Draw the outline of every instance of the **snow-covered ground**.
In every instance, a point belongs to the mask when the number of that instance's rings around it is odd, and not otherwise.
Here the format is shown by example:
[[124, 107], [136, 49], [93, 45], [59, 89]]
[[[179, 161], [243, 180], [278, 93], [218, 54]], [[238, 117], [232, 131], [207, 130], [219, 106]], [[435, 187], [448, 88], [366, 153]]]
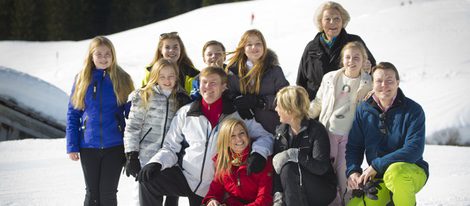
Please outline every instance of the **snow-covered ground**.
[[[85, 187], [80, 163], [69, 160], [64, 153], [65, 139], [45, 140], [36, 140], [29, 139], [23, 140], [0, 142], [0, 206], [76, 206], [83, 205]], [[418, 193], [417, 198], [418, 205], [450, 205], [454, 206], [463, 205], [470, 205], [470, 190], [468, 190], [468, 184], [470, 177], [470, 159], [466, 157], [470, 152], [470, 147], [441, 146], [427, 145], [424, 156], [430, 165], [430, 178], [423, 190]], [[132, 202], [133, 184], [134, 179], [122, 175], [118, 190], [118, 205], [128, 205]], [[188, 205], [187, 198], [181, 197], [179, 203], [183, 206]]]
[[[342, 5], [350, 12], [352, 19], [346, 30], [361, 36], [378, 61], [389, 61], [397, 66], [402, 79], [400, 86], [407, 96], [415, 100], [423, 106], [427, 117], [426, 122], [427, 142], [433, 144], [455, 143], [460, 144], [470, 144], [470, 87], [467, 82], [470, 77], [470, 40], [470, 2], [466, 0], [416, 0], [412, 1], [390, 0], [357, 0], [351, 1], [341, 0]], [[137, 85], [144, 75], [143, 69], [153, 58], [160, 33], [178, 31], [184, 42], [190, 57], [199, 69], [203, 66], [201, 51], [204, 42], [213, 39], [223, 42], [229, 51], [233, 50], [245, 30], [252, 28], [260, 29], [265, 36], [269, 47], [276, 51], [285, 74], [289, 81], [294, 85], [300, 57], [306, 44], [313, 38], [317, 31], [313, 21], [313, 13], [321, 1], [293, 0], [288, 2], [280, 0], [260, 0], [254, 1], [217, 5], [196, 10], [167, 20], [108, 36], [116, 47], [118, 63], [130, 73]], [[66, 159], [64, 139], [56, 140], [29, 140], [0, 142], [0, 205], [80, 205], [84, 195], [84, 185], [80, 164]], [[89, 40], [75, 42], [69, 41], [47, 42], [0, 41], [0, 66], [12, 68], [44, 80], [69, 93], [76, 73], [80, 70], [87, 51]], [[418, 205], [470, 205], [470, 193], [467, 187], [470, 177], [470, 161], [467, 157], [470, 149], [465, 147], [437, 146], [428, 145], [424, 157], [430, 164], [430, 178], [426, 186], [418, 195]], [[66, 110], [63, 94], [57, 93], [47, 95], [50, 100], [57, 100], [62, 105], [51, 105], [47, 108], [39, 107], [33, 97], [43, 97], [45, 88], [37, 90], [42, 84], [26, 85], [1, 73], [0, 84], [0, 94], [14, 98], [18, 103], [28, 105], [59, 121], [64, 121]], [[120, 205], [128, 205], [130, 201], [132, 178], [122, 177], [118, 196]], [[249, 25], [252, 12], [255, 16], [254, 25]]]

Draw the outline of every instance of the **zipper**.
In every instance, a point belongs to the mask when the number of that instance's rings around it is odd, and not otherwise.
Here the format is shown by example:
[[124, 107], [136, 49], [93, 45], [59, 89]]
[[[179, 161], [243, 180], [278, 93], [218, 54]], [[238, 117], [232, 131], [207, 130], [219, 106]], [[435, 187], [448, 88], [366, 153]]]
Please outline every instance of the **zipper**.
[[163, 128], [162, 139], [160, 147], [162, 148], [163, 146], [164, 141], [166, 134], [167, 131], [166, 130], [167, 121], [168, 117], [169, 105], [169, 99], [170, 98], [166, 97], [166, 111], [164, 124]]
[[[198, 184], [193, 192], [196, 193], [196, 192], [200, 186], [202, 182], [203, 173], [205, 165], [206, 155], [207, 157], [207, 152], [209, 141], [210, 138], [212, 134], [217, 132], [218, 131], [218, 127], [221, 121], [224, 119], [223, 115], [222, 113], [217, 124], [215, 127], [215, 128], [210, 131], [206, 132], [207, 133], [206, 136], [205, 148], [204, 153], [201, 171], [200, 175], [200, 179]], [[211, 125], [211, 124], [207, 118], [206, 119], [207, 125]]]
[[99, 117], [100, 137], [100, 148], [102, 149], [104, 148], [103, 141], [103, 123], [102, 106], [103, 96], [102, 98], [103, 92], [103, 82], [105, 78], [106, 73], [106, 69], [104, 72], [103, 70], [103, 74], [102, 78], [100, 82], [99, 89]]
[[[193, 192], [196, 193], [196, 192], [200, 186], [202, 182], [203, 174], [207, 152], [210, 136], [212, 134], [212, 130], [207, 132], [206, 133], [206, 138], [204, 154], [203, 159], [200, 175], [200, 179], [198, 184]], [[207, 124], [209, 127], [210, 123], [208, 119], [207, 119], [206, 119], [208, 124]]]
[[96, 99], [97, 85], [97, 81], [95, 81], [93, 87], [93, 99]]

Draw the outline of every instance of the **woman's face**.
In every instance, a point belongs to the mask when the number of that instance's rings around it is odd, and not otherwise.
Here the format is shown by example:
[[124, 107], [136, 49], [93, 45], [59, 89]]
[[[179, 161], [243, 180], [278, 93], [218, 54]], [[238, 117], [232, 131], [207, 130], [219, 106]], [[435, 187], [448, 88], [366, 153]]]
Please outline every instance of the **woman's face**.
[[174, 68], [173, 68], [170, 66], [164, 66], [160, 71], [159, 76], [157, 82], [161, 89], [166, 90], [172, 90], [175, 86], [177, 77]]
[[280, 105], [278, 101], [276, 108], [275, 106], [275, 110], [278, 114], [280, 118], [280, 122], [285, 124], [289, 124], [293, 122], [293, 120], [292, 122], [293, 118], [292, 115], [288, 114], [288, 112], [284, 110], [284, 109], [279, 106]]
[[335, 9], [327, 9], [323, 11], [322, 21], [322, 27], [324, 32], [329, 40], [339, 35], [343, 26], [343, 24], [341, 16], [339, 11]]
[[344, 50], [342, 61], [347, 73], [351, 75], [350, 77], [355, 77], [359, 76], [360, 72], [363, 67], [364, 59], [360, 51], [360, 50], [354, 48], [351, 48]]
[[181, 49], [179, 43], [177, 39], [165, 39], [164, 41], [163, 39], [161, 51], [163, 58], [172, 61], [173, 63], [177, 63], [178, 59], [179, 61]]
[[246, 46], [245, 44], [244, 50], [246, 57], [247, 55], [248, 60], [253, 61], [251, 62], [256, 63], [259, 61], [263, 54], [264, 50], [264, 46], [262, 40], [255, 35], [249, 35], [247, 39]]
[[112, 62], [112, 53], [110, 49], [106, 46], [105, 45], [101, 45], [97, 47], [96, 46], [95, 50], [92, 55], [93, 62], [96, 68], [99, 69], [105, 69], [109, 68]]
[[232, 150], [234, 152], [239, 154], [242, 153], [249, 144], [249, 140], [247, 132], [244, 129], [241, 125], [237, 124], [234, 128], [231, 135], [230, 143], [230, 147]]
[[213, 44], [213, 45], [208, 46], [205, 50], [203, 56], [203, 60], [207, 65], [208, 66], [215, 66], [222, 67], [225, 60], [225, 53], [220, 45]]

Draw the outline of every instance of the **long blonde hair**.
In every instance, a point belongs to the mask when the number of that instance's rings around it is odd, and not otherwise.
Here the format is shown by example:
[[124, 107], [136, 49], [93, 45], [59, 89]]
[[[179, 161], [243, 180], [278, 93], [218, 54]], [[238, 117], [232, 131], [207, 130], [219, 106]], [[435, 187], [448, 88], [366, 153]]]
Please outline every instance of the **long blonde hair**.
[[194, 66], [192, 62], [188, 56], [186, 52], [186, 50], [182, 40], [179, 36], [177, 32], [170, 32], [168, 33], [163, 33], [160, 35], [158, 45], [154, 57], [149, 66], [151, 67], [159, 60], [163, 58], [163, 56], [162, 49], [164, 40], [170, 39], [174, 39], [178, 41], [179, 46], [180, 50], [180, 56], [176, 64], [179, 67], [183, 64], [191, 67], [194, 68]]
[[175, 92], [179, 86], [178, 82], [179, 76], [179, 74], [178, 67], [173, 63], [169, 60], [164, 59], [160, 59], [153, 65], [150, 74], [149, 78], [149, 82], [140, 90], [140, 94], [142, 98], [143, 104], [144, 107], [147, 108], [149, 99], [153, 94], [153, 87], [157, 85], [158, 80], [160, 76], [160, 72], [163, 68], [168, 67], [172, 68], [174, 70], [176, 77], [175, 87], [173, 88], [172, 93], [169, 98], [175, 98]]
[[75, 109], [85, 109], [85, 103], [84, 101], [87, 90], [91, 82], [92, 78], [92, 71], [95, 67], [93, 60], [93, 54], [98, 46], [105, 46], [111, 50], [112, 57], [112, 61], [110, 67], [105, 69], [109, 75], [113, 85], [113, 89], [117, 100], [118, 105], [126, 104], [128, 96], [134, 89], [133, 82], [129, 74], [124, 71], [117, 63], [116, 58], [116, 54], [115, 49], [111, 41], [105, 37], [101, 36], [96, 36], [98, 37], [93, 38], [89, 46], [88, 53], [86, 58], [82, 69], [76, 77], [75, 84], [71, 101]]
[[[247, 31], [243, 34], [235, 51], [228, 53], [234, 55], [230, 58], [226, 68], [227, 72], [229, 72], [228, 69], [233, 65], [237, 64], [238, 70], [238, 75], [240, 79], [240, 90], [243, 95], [248, 93], [255, 94], [259, 94], [262, 76], [264, 72], [265, 68], [265, 61], [267, 54], [267, 49], [266, 42], [264, 37], [260, 31], [256, 29], [252, 29]], [[262, 41], [263, 47], [263, 54], [260, 59], [253, 67], [251, 70], [248, 70], [246, 63], [248, 59], [244, 51], [248, 40], [248, 37], [253, 35], [256, 36]], [[254, 87], [250, 85], [253, 80], [254, 82]]]
[[248, 131], [246, 126], [243, 120], [234, 118], [227, 118], [222, 122], [218, 136], [217, 145], [217, 156], [215, 178], [221, 181], [224, 175], [231, 173], [232, 165], [231, 163], [232, 159], [230, 145], [232, 133], [233, 133], [236, 126], [238, 125], [242, 126], [248, 136]]

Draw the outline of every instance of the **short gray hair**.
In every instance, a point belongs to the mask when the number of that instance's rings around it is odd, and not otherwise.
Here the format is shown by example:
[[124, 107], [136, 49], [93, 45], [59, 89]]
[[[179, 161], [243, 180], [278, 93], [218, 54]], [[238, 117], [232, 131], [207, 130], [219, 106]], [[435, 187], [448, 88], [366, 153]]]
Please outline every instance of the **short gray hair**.
[[339, 3], [331, 1], [328, 1], [320, 5], [316, 12], [315, 21], [317, 25], [318, 30], [321, 32], [323, 31], [322, 24], [322, 22], [323, 12], [328, 9], [334, 9], [338, 11], [340, 13], [342, 21], [342, 27], [345, 29], [350, 20], [350, 16], [349, 14]]

